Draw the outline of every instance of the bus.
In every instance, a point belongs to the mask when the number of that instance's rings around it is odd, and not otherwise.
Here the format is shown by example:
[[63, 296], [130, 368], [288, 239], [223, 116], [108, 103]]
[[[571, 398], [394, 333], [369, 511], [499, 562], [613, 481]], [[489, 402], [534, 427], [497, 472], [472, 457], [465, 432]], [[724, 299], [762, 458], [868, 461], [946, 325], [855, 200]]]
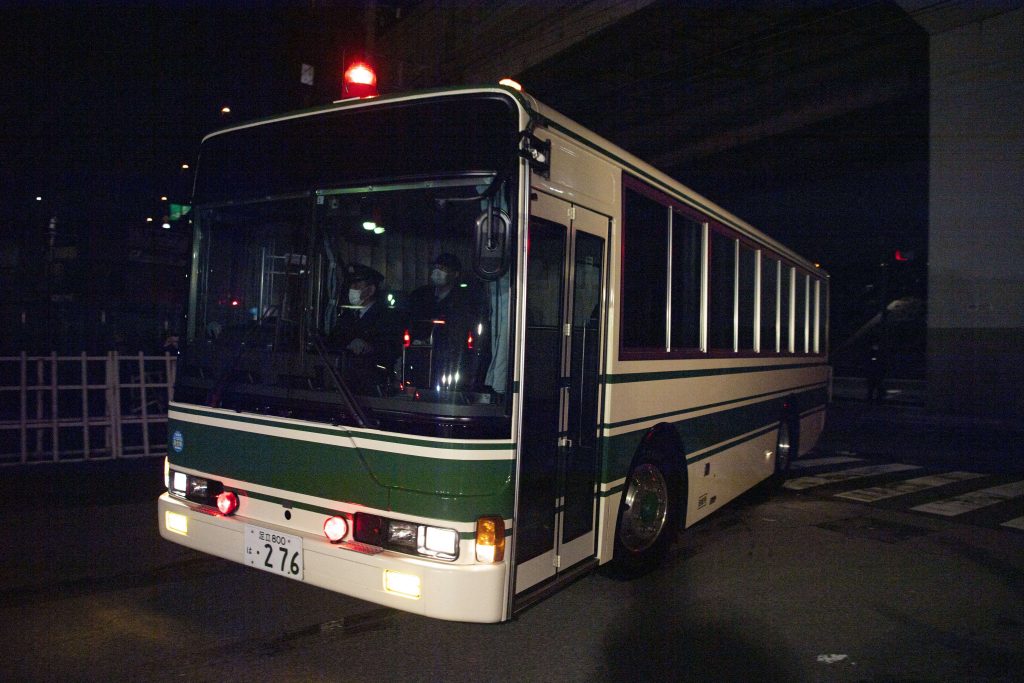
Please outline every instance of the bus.
[[710, 201], [509, 84], [352, 99], [220, 130], [201, 142], [193, 194], [194, 229], [187, 315], [168, 423], [169, 447], [157, 516], [163, 538], [211, 555], [392, 608], [459, 622], [501, 622], [601, 564], [633, 576], [662, 562], [675, 536], [758, 484], [768, 489], [785, 477], [791, 461], [812, 448], [823, 428], [832, 377], [827, 363], [829, 279], [824, 270]]

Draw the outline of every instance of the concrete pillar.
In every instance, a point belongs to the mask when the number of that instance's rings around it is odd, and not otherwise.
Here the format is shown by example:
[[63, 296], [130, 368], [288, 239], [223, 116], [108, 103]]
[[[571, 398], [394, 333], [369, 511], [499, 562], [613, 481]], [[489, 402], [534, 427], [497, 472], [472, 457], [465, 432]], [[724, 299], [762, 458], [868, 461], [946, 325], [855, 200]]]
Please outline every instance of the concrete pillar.
[[1024, 417], [1024, 9], [1017, 9], [930, 36], [930, 113], [928, 378], [929, 407], [937, 411], [1004, 417]]

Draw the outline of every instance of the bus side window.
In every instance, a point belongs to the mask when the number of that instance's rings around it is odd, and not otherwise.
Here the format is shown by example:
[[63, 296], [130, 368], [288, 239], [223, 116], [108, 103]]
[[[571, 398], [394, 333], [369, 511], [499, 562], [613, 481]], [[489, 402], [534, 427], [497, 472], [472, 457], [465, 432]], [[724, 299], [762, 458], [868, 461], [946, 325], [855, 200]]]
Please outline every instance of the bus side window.
[[711, 349], [734, 350], [734, 310], [735, 296], [736, 241], [720, 233], [711, 231], [710, 297], [708, 326], [709, 330], [709, 344]]
[[667, 264], [665, 249], [668, 239], [668, 216], [666, 207], [627, 187], [624, 193], [624, 254], [622, 266], [622, 314], [621, 337], [622, 349], [628, 349], [664, 352], [666, 348]]

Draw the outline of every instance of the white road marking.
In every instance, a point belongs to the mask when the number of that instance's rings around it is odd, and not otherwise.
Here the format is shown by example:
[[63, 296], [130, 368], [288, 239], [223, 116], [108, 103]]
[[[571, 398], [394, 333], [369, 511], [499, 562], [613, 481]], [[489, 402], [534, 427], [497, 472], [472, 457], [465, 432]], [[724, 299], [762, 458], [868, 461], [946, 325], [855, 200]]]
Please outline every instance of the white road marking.
[[1007, 521], [1001, 525], [1003, 526], [1024, 530], [1024, 516]]
[[864, 502], [871, 502], [909, 494], [962, 481], [973, 479], [985, 476], [979, 473], [963, 472], [958, 471], [940, 474], [924, 476], [889, 484], [861, 489], [836, 494], [837, 497]]
[[783, 487], [793, 490], [799, 490], [882, 474], [911, 470], [922, 469], [918, 466], [896, 463], [874, 465], [796, 478], [785, 483]]
[[951, 517], [1016, 498], [1024, 495], [1024, 481], [1017, 481], [1002, 485], [979, 490], [951, 498], [913, 507], [913, 510]]
[[790, 468], [796, 470], [807, 469], [816, 467], [829, 465], [863, 461], [863, 458], [835, 456], [837, 457], [827, 457], [804, 460], [799, 460], [791, 463]]

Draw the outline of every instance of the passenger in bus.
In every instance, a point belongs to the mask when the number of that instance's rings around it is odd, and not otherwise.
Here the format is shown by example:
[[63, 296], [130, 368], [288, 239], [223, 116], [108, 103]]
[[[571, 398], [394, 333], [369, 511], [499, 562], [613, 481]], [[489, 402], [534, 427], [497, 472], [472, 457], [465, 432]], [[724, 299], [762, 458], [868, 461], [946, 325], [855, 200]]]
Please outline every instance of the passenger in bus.
[[359, 264], [353, 264], [348, 267], [346, 275], [347, 301], [342, 305], [336, 323], [328, 335], [327, 346], [333, 351], [343, 353], [346, 374], [354, 383], [353, 390], [364, 391], [370, 386], [379, 385], [394, 364], [400, 352], [401, 334], [397, 322], [378, 298], [383, 286], [384, 278], [381, 273], [370, 267]]
[[[490, 355], [488, 335], [489, 327], [489, 310], [486, 297], [480, 289], [463, 280], [461, 262], [453, 253], [441, 253], [432, 262], [429, 284], [412, 291], [409, 300], [407, 329], [411, 332], [413, 346], [432, 346], [429, 382], [431, 386], [449, 385], [453, 388], [466, 388], [480, 383]], [[451, 379], [458, 373], [458, 383]]]
[[425, 320], [447, 320], [455, 301], [461, 297], [457, 288], [461, 278], [461, 262], [454, 254], [442, 253], [433, 261], [430, 274], [430, 283], [413, 291], [410, 297], [410, 310], [414, 317]]

